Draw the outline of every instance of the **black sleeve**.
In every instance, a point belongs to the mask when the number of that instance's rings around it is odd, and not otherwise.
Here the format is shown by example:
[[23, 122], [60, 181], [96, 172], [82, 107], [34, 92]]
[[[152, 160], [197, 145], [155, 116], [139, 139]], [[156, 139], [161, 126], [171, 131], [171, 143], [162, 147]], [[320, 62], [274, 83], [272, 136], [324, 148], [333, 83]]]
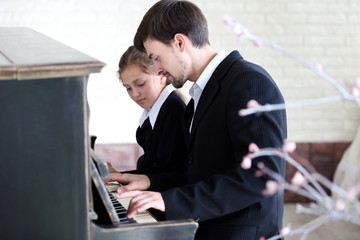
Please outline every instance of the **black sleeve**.
[[185, 105], [178, 95], [174, 91], [163, 104], [158, 115], [154, 128], [152, 139], [153, 142], [151, 151], [152, 151], [152, 161], [156, 161], [152, 170], [151, 173], [147, 174], [150, 179], [151, 185], [149, 190], [156, 191], [161, 191], [184, 184], [186, 181], [183, 173], [185, 165], [186, 147], [182, 127], [182, 122]]
[[[227, 92], [228, 98], [227, 104], [223, 106], [227, 111], [227, 116], [221, 116], [220, 124], [227, 124], [228, 136], [233, 147], [234, 165], [224, 173], [216, 174], [193, 184], [171, 189], [162, 193], [166, 208], [167, 219], [175, 219], [188, 218], [201, 219], [202, 221], [211, 219], [234, 213], [242, 210], [247, 207], [263, 200], [266, 197], [262, 194], [267, 178], [255, 177], [256, 163], [252, 169], [246, 170], [242, 169], [240, 165], [242, 158], [247, 151], [248, 146], [252, 141], [260, 146], [258, 147], [280, 147], [284, 138], [284, 130], [286, 127], [286, 121], [284, 111], [270, 112], [259, 115], [254, 115], [243, 118], [239, 118], [238, 111], [246, 106], [247, 101], [251, 99], [256, 99], [262, 104], [283, 102], [282, 96], [273, 82], [265, 76], [256, 72], [250, 72], [237, 76], [233, 76], [234, 79], [241, 79], [241, 81], [234, 81], [231, 90]], [[264, 162], [266, 166], [280, 174], [284, 173], [284, 160], [273, 157], [263, 157], [255, 160]]]

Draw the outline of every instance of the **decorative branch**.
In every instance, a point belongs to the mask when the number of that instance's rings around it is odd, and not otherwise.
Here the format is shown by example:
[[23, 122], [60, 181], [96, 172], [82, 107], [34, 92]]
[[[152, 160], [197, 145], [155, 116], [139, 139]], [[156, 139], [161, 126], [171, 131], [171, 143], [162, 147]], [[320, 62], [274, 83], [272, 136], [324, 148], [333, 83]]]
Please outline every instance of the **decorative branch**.
[[251, 33], [246, 27], [239, 23], [235, 21], [235, 19], [226, 15], [223, 18], [223, 22], [228, 25], [232, 27], [233, 32], [237, 35], [239, 41], [249, 40], [253, 42], [253, 45], [257, 47], [264, 46], [268, 47], [276, 51], [281, 53], [290, 58], [300, 63], [305, 67], [311, 70], [317, 74], [328, 82], [337, 89], [340, 95], [309, 100], [305, 100], [297, 102], [285, 104], [266, 104], [262, 106], [260, 104], [251, 108], [243, 109], [239, 111], [240, 116], [245, 116], [261, 112], [272, 111], [286, 109], [318, 104], [326, 103], [343, 100], [346, 100], [354, 102], [360, 107], [360, 77], [358, 77], [352, 85], [349, 93], [338, 83], [334, 79], [324, 72], [321, 64], [319, 63], [312, 64], [297, 56], [289, 52], [283, 48], [274, 43], [265, 40]]
[[[301, 240], [305, 240], [309, 233], [328, 222], [342, 220], [354, 224], [360, 225], [360, 203], [356, 197], [360, 192], [360, 182], [345, 190], [333, 183], [317, 172], [311, 173], [289, 155], [297, 148], [295, 142], [289, 141], [285, 141], [282, 149], [267, 148], [261, 149], [254, 143], [249, 144], [249, 153], [243, 159], [241, 163], [241, 167], [246, 170], [252, 168], [252, 159], [262, 156], [277, 156], [282, 158], [296, 168], [297, 170], [290, 183], [285, 181], [282, 176], [268, 168], [261, 162], [256, 165], [258, 171], [254, 174], [259, 177], [265, 175], [270, 176], [273, 180], [266, 181], [266, 188], [262, 191], [265, 196], [274, 194], [281, 189], [285, 189], [306, 197], [313, 201], [310, 205], [310, 208], [303, 207], [301, 204], [297, 204], [297, 213], [304, 213], [318, 216], [317, 218], [296, 229], [291, 229], [291, 225], [282, 228], [279, 235], [266, 239], [273, 240], [282, 238], [286, 236], [301, 234]], [[225, 15], [223, 18], [224, 23], [232, 27], [233, 32], [237, 35], [239, 41], [248, 40], [252, 41], [254, 46], [258, 47], [263, 46], [269, 47], [300, 63], [305, 67], [311, 70], [331, 84], [341, 94], [339, 95], [326, 97], [283, 104], [269, 104], [261, 105], [255, 100], [250, 100], [247, 105], [247, 108], [239, 111], [239, 116], [245, 116], [257, 113], [300, 107], [311, 105], [347, 100], [356, 103], [360, 108], [360, 76], [351, 84], [349, 92], [323, 71], [323, 67], [320, 63], [312, 64], [297, 56], [287, 51], [276, 44], [265, 40], [251, 33], [246, 27], [235, 21], [234, 18]], [[323, 187], [325, 187], [331, 191], [333, 195], [338, 197], [336, 200], [328, 195]], [[259, 240], [266, 240], [262, 236]]]
[[[273, 240], [282, 238], [288, 235], [302, 234], [301, 239], [305, 239], [309, 233], [325, 223], [332, 221], [337, 221], [342, 220], [354, 224], [360, 225], [360, 203], [355, 197], [360, 191], [360, 183], [356, 184], [355, 187], [346, 191], [330, 181], [318, 173], [309, 173], [305, 168], [288, 154], [295, 150], [295, 143], [291, 141], [285, 141], [283, 149], [277, 149], [271, 148], [259, 149], [253, 142], [249, 146], [249, 153], [243, 159], [241, 166], [246, 170], [251, 168], [253, 159], [263, 156], [277, 156], [282, 158], [287, 162], [294, 166], [297, 170], [290, 183], [286, 181], [281, 175], [268, 168], [261, 162], [257, 164], [258, 171], [255, 175], [259, 177], [263, 175], [270, 176], [273, 180], [266, 181], [266, 188], [262, 191], [265, 196], [271, 195], [275, 193], [280, 189], [285, 189], [306, 197], [313, 201], [310, 209], [297, 204], [297, 212], [317, 215], [318, 218], [292, 231], [289, 225], [283, 228], [280, 234], [272, 237], [266, 240]], [[340, 196], [336, 201], [327, 194], [323, 186], [331, 190], [333, 194]], [[357, 211], [349, 211], [354, 208]]]

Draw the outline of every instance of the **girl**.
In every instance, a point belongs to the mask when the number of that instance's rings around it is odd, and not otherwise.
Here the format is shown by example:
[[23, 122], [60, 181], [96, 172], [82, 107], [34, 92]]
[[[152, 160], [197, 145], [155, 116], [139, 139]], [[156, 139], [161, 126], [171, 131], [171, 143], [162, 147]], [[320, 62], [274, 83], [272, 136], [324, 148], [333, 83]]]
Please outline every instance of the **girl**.
[[160, 75], [156, 72], [154, 62], [144, 53], [137, 50], [134, 46], [130, 46], [121, 57], [119, 64], [119, 74], [120, 80], [131, 98], [144, 110], [139, 122], [139, 126], [136, 132], [136, 137], [138, 144], [143, 148], [144, 154], [137, 160], [137, 170], [120, 173], [111, 173], [110, 178], [106, 181], [117, 181], [124, 184], [128, 184], [119, 188], [118, 191], [141, 190], [149, 190], [162, 191], [172, 187], [180, 185], [184, 183], [181, 173], [185, 167], [186, 151], [182, 126], [182, 117], [185, 107], [185, 103], [171, 84], [170, 85], [165, 76]]

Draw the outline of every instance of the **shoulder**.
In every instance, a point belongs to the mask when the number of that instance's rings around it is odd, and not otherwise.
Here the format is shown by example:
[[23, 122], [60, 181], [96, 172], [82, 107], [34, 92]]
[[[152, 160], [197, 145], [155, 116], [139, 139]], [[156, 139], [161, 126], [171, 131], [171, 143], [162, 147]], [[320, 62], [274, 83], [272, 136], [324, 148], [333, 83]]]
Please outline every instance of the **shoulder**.
[[214, 72], [211, 79], [216, 82], [217, 80], [222, 85], [231, 85], [240, 83], [236, 80], [242, 79], [242, 81], [250, 80], [254, 78], [259, 79], [258, 77], [261, 76], [260, 78], [264, 77], [268, 79], [271, 79], [270, 75], [261, 67], [254, 63], [247, 61], [242, 57], [238, 51], [233, 51], [220, 63]]
[[178, 110], [185, 110], [186, 105], [185, 104], [181, 97], [178, 95], [176, 91], [173, 91], [167, 98], [164, 102], [162, 106], [162, 109], [174, 108]]
[[234, 51], [228, 55], [220, 65], [221, 71], [223, 75], [221, 76], [220, 81], [229, 97], [232, 97], [236, 99], [243, 98], [247, 101], [254, 98], [263, 99], [271, 99], [276, 95], [280, 97], [278, 101], [281, 102], [283, 101], [280, 91], [276, 83], [268, 72], [264, 68], [260, 66], [255, 63], [245, 60], [237, 51]]
[[154, 129], [164, 129], [170, 130], [166, 127], [169, 123], [172, 127], [171, 128], [177, 129], [177, 128], [182, 125], [177, 124], [173, 124], [176, 122], [182, 122], [182, 119], [186, 106], [182, 99], [181, 98], [176, 92], [177, 91], [173, 91], [167, 98], [164, 102], [161, 107], [155, 124]]
[[167, 98], [164, 102], [161, 107], [158, 115], [158, 119], [163, 119], [161, 120], [170, 119], [176, 119], [181, 120], [185, 110], [186, 106], [182, 99], [181, 98], [176, 92], [177, 91], [173, 91]]
[[255, 63], [247, 61], [240, 55], [238, 51], [232, 51], [224, 60], [219, 66], [219, 70], [224, 74], [223, 79], [228, 79], [224, 82], [231, 85], [235, 84], [236, 85], [250, 84], [250, 85], [259, 83], [264, 84], [268, 84], [272, 85], [276, 83], [274, 81], [268, 72], [262, 67]]

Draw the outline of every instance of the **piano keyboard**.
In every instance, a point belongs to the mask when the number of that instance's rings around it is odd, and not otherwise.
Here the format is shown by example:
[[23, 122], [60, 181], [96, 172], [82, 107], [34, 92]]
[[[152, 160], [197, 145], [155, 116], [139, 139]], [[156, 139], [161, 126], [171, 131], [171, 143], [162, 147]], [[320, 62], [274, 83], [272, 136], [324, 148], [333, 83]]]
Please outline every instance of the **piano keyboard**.
[[110, 182], [106, 184], [106, 187], [108, 191], [110, 199], [119, 217], [120, 221], [121, 224], [126, 223], [150, 223], [157, 222], [157, 220], [152, 216], [150, 212], [146, 211], [140, 213], [136, 213], [133, 218], [129, 219], [125, 216], [127, 215], [127, 210], [130, 203], [131, 198], [119, 199], [118, 199], [114, 196], [118, 193], [116, 191], [119, 184], [120, 183], [115, 182]]
[[127, 215], [127, 211], [125, 207], [118, 201], [112, 193], [108, 192], [111, 202], [112, 203], [119, 218], [121, 224], [130, 223], [137, 223], [137, 222], [134, 218], [128, 219], [126, 215]]

